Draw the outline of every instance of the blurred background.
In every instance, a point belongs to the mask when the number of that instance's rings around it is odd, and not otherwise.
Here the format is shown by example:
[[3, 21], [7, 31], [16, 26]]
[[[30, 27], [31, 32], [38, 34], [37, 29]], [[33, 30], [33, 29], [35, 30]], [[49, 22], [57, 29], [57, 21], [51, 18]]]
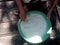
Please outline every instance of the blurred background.
[[[15, 0], [11, 1], [11, 0], [0, 0], [0, 45], [28, 45], [28, 43], [20, 35], [18, 31], [18, 27], [17, 27], [17, 24], [19, 19], [19, 11], [18, 11], [18, 8], [16, 4]], [[60, 7], [57, 5], [52, 14], [51, 18], [52, 26], [54, 31], [53, 32], [54, 32], [55, 36], [54, 36], [55, 38], [53, 39], [48, 38], [44, 43], [44, 45], [60, 45], [60, 18], [58, 18], [59, 16], [57, 16], [59, 14], [60, 15]], [[50, 5], [50, 1], [48, 1]], [[57, 15], [55, 16], [55, 15]], [[48, 9], [48, 8], [47, 8]], [[57, 16], [57, 17], [56, 16]]]

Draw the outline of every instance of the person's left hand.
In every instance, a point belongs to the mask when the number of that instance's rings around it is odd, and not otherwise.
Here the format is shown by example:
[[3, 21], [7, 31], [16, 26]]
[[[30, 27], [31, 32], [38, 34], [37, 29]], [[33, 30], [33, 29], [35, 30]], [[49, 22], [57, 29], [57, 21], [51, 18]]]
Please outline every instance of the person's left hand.
[[26, 13], [24, 12], [22, 13], [20, 13], [20, 17], [22, 21], [25, 21], [26, 19]]

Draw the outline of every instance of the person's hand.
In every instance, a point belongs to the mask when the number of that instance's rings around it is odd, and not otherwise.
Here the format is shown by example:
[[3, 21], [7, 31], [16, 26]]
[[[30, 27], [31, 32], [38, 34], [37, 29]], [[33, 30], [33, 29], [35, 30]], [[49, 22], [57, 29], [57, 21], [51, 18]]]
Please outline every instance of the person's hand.
[[22, 21], [25, 21], [26, 19], [26, 13], [24, 12], [22, 13], [20, 13], [20, 17]]
[[50, 11], [47, 13], [47, 17], [50, 18], [51, 16], [51, 11]]

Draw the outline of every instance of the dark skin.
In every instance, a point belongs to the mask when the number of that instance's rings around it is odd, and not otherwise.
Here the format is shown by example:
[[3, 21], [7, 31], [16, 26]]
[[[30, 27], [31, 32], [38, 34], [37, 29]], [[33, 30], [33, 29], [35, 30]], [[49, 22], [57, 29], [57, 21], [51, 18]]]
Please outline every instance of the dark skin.
[[[24, 6], [22, 6], [22, 4], [21, 0], [16, 0], [17, 5], [20, 13], [19, 15], [22, 20], [25, 21], [26, 19], [26, 12], [28, 9], [26, 5]], [[47, 14], [47, 16], [49, 19], [54, 8], [58, 1], [59, 0], [54, 0], [52, 5], [51, 5], [49, 10]], [[39, 0], [37, 0], [32, 3], [35, 3]]]
[[26, 12], [23, 6], [22, 7], [22, 3], [21, 0], [16, 0], [17, 5], [20, 13], [19, 15], [22, 20], [25, 21], [26, 17]]
[[54, 8], [58, 2], [58, 0], [53, 0], [52, 6], [51, 4], [49, 11], [48, 9], [47, 17], [50, 18], [51, 16], [51, 14], [54, 9]]

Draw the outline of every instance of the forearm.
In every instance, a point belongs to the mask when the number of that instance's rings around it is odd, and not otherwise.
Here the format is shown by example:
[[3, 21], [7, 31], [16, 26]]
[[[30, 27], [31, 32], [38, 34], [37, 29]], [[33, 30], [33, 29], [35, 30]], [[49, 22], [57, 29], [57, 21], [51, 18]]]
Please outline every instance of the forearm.
[[21, 2], [21, 0], [16, 0], [17, 5], [20, 13], [23, 13], [24, 12], [24, 8]]
[[54, 4], [51, 4], [49, 11], [52, 12], [58, 1], [59, 0], [54, 0], [53, 3]]

